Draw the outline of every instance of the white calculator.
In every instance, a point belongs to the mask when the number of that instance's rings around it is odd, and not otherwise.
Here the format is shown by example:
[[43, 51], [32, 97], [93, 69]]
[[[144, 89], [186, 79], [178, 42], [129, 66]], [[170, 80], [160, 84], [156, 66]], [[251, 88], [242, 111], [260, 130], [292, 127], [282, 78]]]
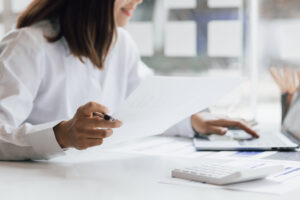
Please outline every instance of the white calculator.
[[248, 162], [235, 162], [226, 164], [218, 162], [210, 161], [204, 161], [193, 166], [176, 169], [172, 170], [172, 177], [205, 183], [217, 185], [224, 185], [242, 182], [260, 179], [273, 174], [284, 170], [284, 166], [279, 164], [267, 164], [263, 162], [252, 162], [254, 161]]

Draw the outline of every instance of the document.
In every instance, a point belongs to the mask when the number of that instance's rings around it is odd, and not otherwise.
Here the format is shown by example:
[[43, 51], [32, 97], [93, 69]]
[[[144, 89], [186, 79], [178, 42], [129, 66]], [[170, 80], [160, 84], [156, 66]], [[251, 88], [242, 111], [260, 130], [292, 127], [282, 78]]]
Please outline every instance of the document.
[[209, 158], [212, 159], [226, 159], [231, 160], [235, 159], [239, 160], [258, 159], [264, 159], [277, 153], [276, 151], [219, 151], [221, 152], [217, 152], [214, 154], [209, 155]]
[[121, 142], [162, 133], [172, 126], [195, 113], [200, 111], [214, 104], [224, 96], [242, 83], [244, 79], [242, 78], [224, 78], [220, 77], [210, 78], [188, 77], [173, 77], [151, 76], [141, 83], [141, 84], [116, 111], [113, 116], [123, 122], [123, 126], [119, 129], [115, 129], [113, 135], [105, 140], [105, 145]]
[[132, 142], [128, 142], [112, 146], [112, 149], [110, 151], [114, 152], [125, 153], [148, 155], [162, 156], [171, 157], [180, 157], [197, 158], [206, 156], [211, 154], [215, 152], [204, 152], [196, 151], [191, 138], [186, 138], [173, 137], [163, 136], [150, 136], [152, 137], [147, 137], [135, 140]]

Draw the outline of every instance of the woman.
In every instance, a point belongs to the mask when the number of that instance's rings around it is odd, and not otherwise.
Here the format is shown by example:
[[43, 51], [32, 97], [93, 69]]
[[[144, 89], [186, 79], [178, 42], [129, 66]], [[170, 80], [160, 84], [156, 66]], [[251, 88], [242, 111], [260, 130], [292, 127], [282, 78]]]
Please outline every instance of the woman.
[[[5, 160], [46, 159], [63, 154], [66, 148], [84, 149], [102, 144], [113, 133], [112, 128], [119, 128], [122, 124], [119, 120], [108, 121], [94, 115], [95, 112], [102, 113], [113, 112], [137, 86], [142, 80], [144, 76], [151, 74], [150, 70], [141, 62], [137, 48], [130, 36], [124, 30], [115, 28], [119, 26], [124, 26], [128, 21], [136, 7], [143, 0], [34, 0], [31, 4], [19, 17], [16, 29], [9, 33], [0, 43], [0, 159]], [[228, 126], [238, 126], [255, 136], [258, 135], [242, 121], [222, 118], [206, 113], [198, 113], [167, 131], [167, 134], [193, 136], [195, 131], [205, 134], [216, 133], [225, 135]]]

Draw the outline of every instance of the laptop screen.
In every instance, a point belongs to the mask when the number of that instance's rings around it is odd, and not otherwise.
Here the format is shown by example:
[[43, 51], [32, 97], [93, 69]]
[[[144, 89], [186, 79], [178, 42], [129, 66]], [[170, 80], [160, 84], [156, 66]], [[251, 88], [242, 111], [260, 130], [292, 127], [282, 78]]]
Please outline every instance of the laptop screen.
[[291, 105], [288, 111], [283, 123], [283, 127], [282, 127], [284, 131], [291, 134], [299, 140], [300, 140], [300, 95], [298, 92], [294, 97]]

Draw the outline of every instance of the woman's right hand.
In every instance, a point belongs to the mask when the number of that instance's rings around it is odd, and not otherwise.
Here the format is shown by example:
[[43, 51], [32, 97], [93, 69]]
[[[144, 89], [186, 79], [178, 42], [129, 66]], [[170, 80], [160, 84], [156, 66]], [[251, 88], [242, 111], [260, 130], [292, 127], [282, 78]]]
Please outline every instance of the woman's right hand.
[[92, 115], [94, 112], [105, 113], [109, 113], [109, 110], [104, 106], [100, 104], [92, 102], [86, 103], [86, 105], [79, 107], [75, 115], [71, 120], [62, 122], [53, 128], [56, 138], [58, 142], [62, 148], [68, 148], [72, 147], [79, 150], [83, 150], [94, 146], [98, 146], [102, 144], [104, 139], [112, 135], [113, 131], [112, 128], [118, 128], [122, 126], [122, 122], [118, 120], [108, 121], [100, 117]]

